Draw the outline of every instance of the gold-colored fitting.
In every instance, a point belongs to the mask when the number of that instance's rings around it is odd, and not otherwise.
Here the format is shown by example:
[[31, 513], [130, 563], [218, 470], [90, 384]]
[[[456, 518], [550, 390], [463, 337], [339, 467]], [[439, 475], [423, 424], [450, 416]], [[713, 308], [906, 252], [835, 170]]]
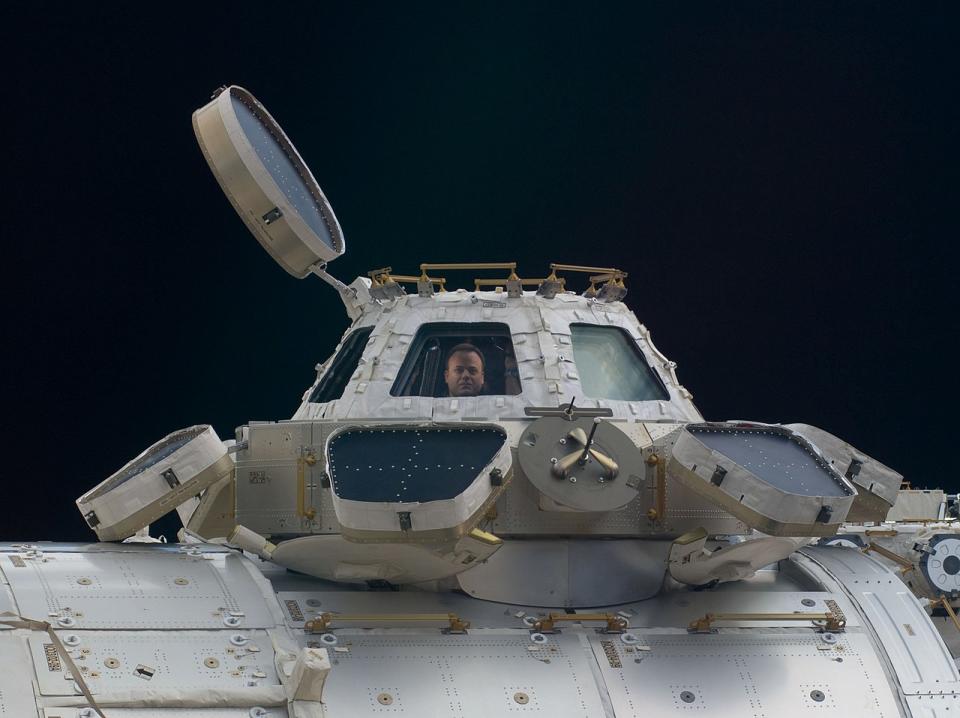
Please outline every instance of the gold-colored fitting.
[[569, 614], [553, 612], [535, 621], [532, 627], [536, 632], [549, 633], [556, 631], [555, 623], [560, 622], [593, 622], [600, 621], [606, 624], [604, 631], [608, 633], [623, 633], [629, 625], [626, 619], [618, 615], [607, 613], [591, 613]]

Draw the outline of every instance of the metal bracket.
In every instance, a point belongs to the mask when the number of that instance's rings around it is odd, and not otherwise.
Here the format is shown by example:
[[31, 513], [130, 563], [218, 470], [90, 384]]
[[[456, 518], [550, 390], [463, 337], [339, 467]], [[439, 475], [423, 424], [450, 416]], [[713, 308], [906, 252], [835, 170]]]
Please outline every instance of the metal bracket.
[[343, 297], [348, 300], [355, 300], [357, 294], [355, 289], [349, 287], [339, 280], [326, 272], [327, 262], [319, 262], [311, 267], [310, 271], [315, 275], [331, 286]]
[[863, 465], [863, 461], [854, 458], [852, 459], [845, 473], [845, 478], [852, 480], [858, 476]]
[[567, 404], [563, 404], [556, 407], [535, 407], [529, 406], [524, 408], [524, 412], [526, 416], [542, 417], [560, 417], [571, 421], [580, 418], [613, 417], [613, 410], [609, 408], [583, 408], [574, 406], [574, 398]]
[[710, 481], [712, 485], [719, 486], [722, 484], [727, 473], [727, 469], [717, 465], [712, 475]]
[[[517, 298], [522, 296], [523, 286], [535, 286], [539, 288], [543, 283], [549, 280], [546, 278], [538, 278], [494, 279], [478, 278], [474, 280], [475, 284], [475, 291], [479, 291], [484, 287], [500, 287], [505, 286], [508, 298]], [[566, 279], [559, 278], [559, 289], [562, 290]]]
[[169, 487], [172, 489], [181, 484], [173, 468], [169, 468], [161, 473], [162, 478], [167, 482]]
[[297, 515], [308, 520], [313, 520], [316, 516], [316, 509], [312, 506], [307, 506], [306, 466], [313, 467], [317, 462], [316, 456], [313, 452], [312, 448], [305, 447], [301, 447], [300, 455], [297, 460]]
[[945, 611], [957, 630], [960, 631], [960, 619], [948, 600], [946, 596], [942, 596], [937, 599], [931, 600], [930, 605], [932, 607], [939, 605], [943, 607]]
[[583, 446], [582, 450], [578, 448], [553, 464], [551, 473], [558, 478], [566, 479], [575, 465], [583, 466], [588, 457], [595, 461], [602, 467], [604, 472], [601, 481], [613, 481], [619, 473], [619, 466], [613, 458], [593, 448], [593, 439], [600, 422], [600, 418], [595, 418], [589, 435], [580, 427], [575, 428], [566, 435], [566, 440], [571, 440]]
[[[607, 268], [550, 263], [551, 272], [537, 293], [551, 299], [562, 287], [562, 278], [557, 277], [556, 271], [568, 271], [586, 273], [594, 276], [589, 276], [590, 287], [584, 292], [583, 296], [605, 302], [615, 302], [623, 299], [627, 292], [624, 282], [628, 275], [625, 271], [614, 268]], [[598, 292], [595, 285], [599, 282], [605, 282]]]
[[647, 516], [648, 520], [661, 523], [665, 520], [667, 511], [666, 498], [666, 462], [655, 452], [645, 458], [645, 463], [650, 466], [654, 476], [654, 506], [648, 509]]
[[262, 220], [266, 226], [280, 218], [283, 217], [283, 212], [279, 207], [275, 207], [269, 211], [262, 216]]
[[863, 553], [874, 552], [901, 566], [901, 573], [905, 573], [915, 568], [913, 562], [890, 550], [871, 541], [867, 546], [862, 549]]

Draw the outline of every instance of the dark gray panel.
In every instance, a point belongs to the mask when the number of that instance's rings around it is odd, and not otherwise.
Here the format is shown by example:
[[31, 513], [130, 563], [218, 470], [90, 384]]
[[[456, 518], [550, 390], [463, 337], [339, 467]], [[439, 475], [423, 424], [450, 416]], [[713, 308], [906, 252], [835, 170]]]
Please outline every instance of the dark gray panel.
[[850, 493], [836, 480], [825, 464], [795, 438], [782, 433], [758, 428], [713, 428], [691, 425], [687, 429], [707, 447], [724, 455], [772, 486], [787, 492], [808, 496], [846, 496]]
[[382, 428], [349, 428], [330, 440], [328, 464], [334, 492], [342, 499], [376, 502], [423, 502], [454, 498], [465, 490], [502, 447], [507, 435], [502, 430], [484, 427], [451, 428], [435, 427]]

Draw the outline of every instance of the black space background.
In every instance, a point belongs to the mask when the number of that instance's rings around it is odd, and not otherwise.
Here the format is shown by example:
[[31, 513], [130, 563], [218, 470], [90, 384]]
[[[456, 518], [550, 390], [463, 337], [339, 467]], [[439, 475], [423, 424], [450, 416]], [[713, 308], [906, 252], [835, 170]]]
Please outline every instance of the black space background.
[[954, 244], [957, 236], [958, 14], [954, 3], [668, 3], [625, 10], [574, 4], [298, 5], [211, 2], [177, 6], [30, 3], [5, 12], [4, 114], [15, 126], [5, 134], [3, 169], [3, 443], [0, 539], [91, 539], [73, 500], [169, 431], [196, 423], [212, 423], [225, 439], [245, 421], [287, 418], [347, 325], [338, 297], [315, 278], [297, 282], [278, 268], [247, 232], [211, 176], [193, 137], [189, 116], [219, 84], [238, 83], [250, 89], [284, 126], [330, 198], [346, 234], [348, 252], [331, 270], [346, 281], [384, 264], [409, 273], [422, 261], [517, 261], [526, 276], [541, 276], [550, 261], [619, 266], [630, 273], [628, 304], [648, 326], [706, 417], [809, 422], [838, 434], [921, 485], [960, 489], [953, 462], [956, 430], [949, 426], [957, 396]]

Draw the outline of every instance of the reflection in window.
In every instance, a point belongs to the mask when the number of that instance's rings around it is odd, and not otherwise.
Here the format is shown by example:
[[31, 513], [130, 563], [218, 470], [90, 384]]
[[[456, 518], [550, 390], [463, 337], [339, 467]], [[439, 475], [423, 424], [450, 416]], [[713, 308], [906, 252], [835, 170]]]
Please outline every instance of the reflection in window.
[[373, 327], [365, 327], [355, 331], [348, 336], [340, 350], [310, 396], [309, 401], [316, 403], [324, 403], [341, 398], [348, 382], [358, 365], [364, 349], [371, 334]]
[[515, 356], [508, 326], [500, 323], [457, 323], [445, 322], [425, 324], [418, 330], [391, 392], [392, 396], [421, 396], [430, 397], [496, 395], [516, 395], [521, 391]]
[[574, 359], [585, 394], [588, 398], [632, 401], [667, 400], [669, 395], [662, 381], [649, 365], [631, 337], [619, 327], [578, 324], [570, 324]]

